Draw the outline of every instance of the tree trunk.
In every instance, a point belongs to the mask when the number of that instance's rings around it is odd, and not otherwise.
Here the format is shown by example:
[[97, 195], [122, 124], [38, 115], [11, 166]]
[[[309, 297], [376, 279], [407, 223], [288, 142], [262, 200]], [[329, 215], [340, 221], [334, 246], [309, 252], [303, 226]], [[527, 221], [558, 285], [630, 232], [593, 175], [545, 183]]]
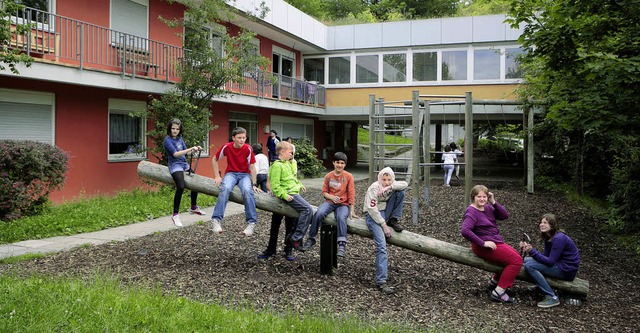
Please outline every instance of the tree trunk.
[[[387, 239], [388, 243], [408, 249], [458, 263], [474, 267], [491, 272], [500, 272], [503, 267], [484, 260], [473, 254], [470, 248], [449, 243], [408, 231], [397, 233], [392, 231], [394, 235]], [[281, 200], [266, 194], [255, 194], [256, 208], [297, 218], [298, 213]], [[173, 180], [168, 171], [167, 167], [146, 161], [140, 161], [138, 168], [139, 176], [166, 184], [173, 185]], [[213, 179], [199, 175], [185, 176], [185, 187], [190, 190], [210, 195], [217, 196], [220, 191], [219, 187], [213, 185]], [[576, 278], [572, 281], [565, 281], [547, 278], [551, 287], [576, 295], [586, 297], [589, 289], [588, 281]], [[349, 233], [371, 238], [371, 234], [366, 226], [363, 218], [354, 220], [348, 220], [347, 225]], [[242, 196], [238, 188], [234, 188], [229, 198], [232, 202], [243, 204]], [[328, 214], [324, 222], [331, 225], [337, 225], [333, 214]], [[518, 275], [519, 280], [532, 281], [522, 269]]]

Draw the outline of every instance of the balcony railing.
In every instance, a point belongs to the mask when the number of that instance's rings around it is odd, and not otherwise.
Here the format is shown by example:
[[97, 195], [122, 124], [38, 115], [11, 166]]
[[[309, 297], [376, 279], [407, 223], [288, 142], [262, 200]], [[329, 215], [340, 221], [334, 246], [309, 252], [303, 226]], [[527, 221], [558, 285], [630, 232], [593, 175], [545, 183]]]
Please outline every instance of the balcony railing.
[[[177, 46], [141, 37], [31, 8], [27, 8], [12, 15], [14, 27], [9, 47], [18, 48], [38, 61], [75, 67], [81, 70], [90, 70], [118, 74], [124, 77], [137, 77], [168, 82], [177, 82], [179, 78], [177, 68], [186, 53], [181, 46]], [[224, 86], [230, 92], [309, 105], [325, 106], [325, 87], [316, 84], [293, 78], [256, 70], [245, 72], [243, 83], [231, 82]], [[15, 24], [26, 24], [29, 28], [26, 33], [18, 33], [15, 29]]]

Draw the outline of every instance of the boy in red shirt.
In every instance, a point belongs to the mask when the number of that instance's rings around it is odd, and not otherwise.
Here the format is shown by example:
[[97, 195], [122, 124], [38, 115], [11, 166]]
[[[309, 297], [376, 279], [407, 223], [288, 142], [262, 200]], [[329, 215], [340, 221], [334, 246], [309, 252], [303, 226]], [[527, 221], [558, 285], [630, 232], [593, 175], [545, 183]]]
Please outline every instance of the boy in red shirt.
[[[260, 191], [257, 185], [257, 174], [255, 164], [255, 157], [251, 146], [245, 143], [247, 137], [245, 128], [237, 127], [232, 131], [232, 141], [222, 146], [212, 159], [212, 163], [214, 175], [214, 185], [220, 186], [220, 192], [212, 216], [212, 230], [219, 235], [223, 232], [221, 224], [228, 201], [229, 195], [236, 184], [240, 189], [243, 197], [247, 226], [242, 233], [247, 237], [252, 235], [257, 222], [257, 213], [255, 204], [254, 193]], [[220, 178], [218, 160], [226, 156], [227, 158], [227, 166], [225, 171], [224, 178]]]
[[354, 207], [355, 203], [355, 192], [354, 177], [348, 172], [344, 170], [347, 162], [347, 157], [345, 153], [341, 152], [336, 152], [333, 161], [334, 170], [330, 172], [325, 176], [323, 185], [322, 194], [326, 201], [319, 206], [313, 217], [311, 226], [309, 232], [308, 238], [303, 247], [305, 251], [311, 249], [315, 244], [318, 230], [325, 218], [329, 213], [333, 212], [337, 223], [338, 231], [338, 238], [337, 236], [338, 247], [337, 256], [343, 257], [346, 253], [347, 231], [347, 218], [358, 218], [355, 213]]

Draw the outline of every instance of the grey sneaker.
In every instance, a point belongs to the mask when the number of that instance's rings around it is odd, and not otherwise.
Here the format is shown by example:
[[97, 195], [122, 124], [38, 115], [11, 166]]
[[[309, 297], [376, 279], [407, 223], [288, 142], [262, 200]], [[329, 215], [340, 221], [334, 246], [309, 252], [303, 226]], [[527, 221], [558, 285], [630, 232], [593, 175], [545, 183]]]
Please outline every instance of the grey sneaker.
[[315, 246], [316, 240], [312, 238], [308, 238], [302, 247], [304, 251], [308, 251], [312, 249]]
[[212, 231], [217, 234], [221, 234], [223, 233], [223, 229], [222, 229], [220, 221], [216, 220], [217, 219], [213, 219], [211, 220], [212, 224]]
[[247, 226], [242, 233], [247, 237], [253, 235], [256, 224], [257, 223], [248, 223]]
[[560, 301], [558, 297], [556, 296], [545, 295], [544, 299], [540, 302], [537, 303], [537, 306], [541, 308], [549, 308], [554, 307], [560, 305]]
[[394, 288], [386, 283], [382, 283], [378, 285], [377, 284], [377, 289], [384, 293], [384, 294], [389, 295], [395, 293], [395, 288]]
[[346, 253], [346, 244], [344, 242], [340, 242], [342, 243], [339, 243], [336, 255], [339, 257], [344, 257]]

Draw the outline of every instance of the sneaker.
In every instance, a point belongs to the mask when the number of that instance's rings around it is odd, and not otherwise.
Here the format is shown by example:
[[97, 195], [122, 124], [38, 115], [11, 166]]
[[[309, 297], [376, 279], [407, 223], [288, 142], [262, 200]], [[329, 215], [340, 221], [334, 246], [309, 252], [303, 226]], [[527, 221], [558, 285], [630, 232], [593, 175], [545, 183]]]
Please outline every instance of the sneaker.
[[290, 245], [296, 250], [302, 252], [304, 252], [305, 251], [302, 244], [302, 240], [293, 240], [291, 237], [289, 240]]
[[242, 233], [247, 237], [253, 235], [256, 224], [257, 223], [248, 223], [247, 226]]
[[284, 255], [286, 260], [289, 261], [294, 261], [296, 258], [293, 253], [293, 249], [291, 248], [289, 248], [285, 250], [285, 255]]
[[560, 301], [558, 297], [557, 296], [553, 296], [545, 295], [544, 299], [540, 302], [537, 303], [537, 306], [541, 308], [549, 308], [554, 307], [560, 305]]
[[404, 228], [397, 219], [398, 218], [392, 217], [387, 221], [387, 225], [397, 232], [401, 232], [405, 229]]
[[389, 295], [395, 293], [395, 288], [394, 288], [386, 283], [382, 283], [378, 285], [377, 284], [377, 289], [384, 293], [384, 294]]
[[304, 243], [303, 247], [304, 251], [308, 251], [312, 249], [315, 246], [316, 240], [312, 238], [308, 238], [306, 242]]
[[267, 259], [275, 255], [277, 253], [270, 251], [266, 250], [262, 252], [261, 251], [258, 255], [258, 258], [263, 259]]
[[203, 211], [197, 206], [194, 207], [196, 208], [190, 208], [189, 211], [190, 213], [199, 215], [203, 215], [207, 214]]
[[176, 227], [182, 227], [183, 225], [180, 219], [179, 215], [176, 214], [171, 217], [171, 219], [173, 223]]
[[212, 230], [214, 233], [221, 234], [223, 233], [223, 228], [222, 230], [221, 224], [218, 220], [214, 219], [211, 220], [212, 224]]
[[336, 255], [339, 257], [344, 257], [346, 253], [346, 244], [344, 242], [340, 242], [338, 246], [337, 253]]
[[511, 297], [505, 292], [501, 294], [500, 294], [495, 290], [493, 290], [490, 294], [490, 300], [494, 302], [500, 302], [504, 304], [511, 304], [516, 303], [516, 299], [512, 297]]

